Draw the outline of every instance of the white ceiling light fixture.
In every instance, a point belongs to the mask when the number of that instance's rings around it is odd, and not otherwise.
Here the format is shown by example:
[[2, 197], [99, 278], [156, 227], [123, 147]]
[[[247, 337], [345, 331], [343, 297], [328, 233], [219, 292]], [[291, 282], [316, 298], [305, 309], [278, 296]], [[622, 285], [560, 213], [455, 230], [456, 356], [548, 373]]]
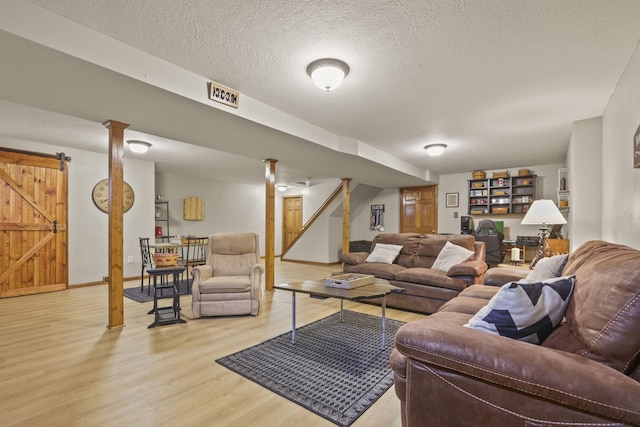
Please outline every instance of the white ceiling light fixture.
[[129, 148], [133, 153], [138, 154], [142, 154], [148, 151], [148, 150], [151, 146], [151, 144], [150, 143], [138, 140], [128, 140], [127, 143]]
[[424, 146], [424, 148], [429, 156], [439, 156], [443, 154], [447, 146], [448, 145], [444, 144], [438, 143], [440, 144], [432, 144]]
[[349, 72], [349, 66], [344, 62], [340, 60], [331, 58], [324, 58], [311, 62], [307, 68], [307, 72], [314, 82], [316, 86], [328, 92], [338, 87]]
[[281, 192], [283, 192], [287, 190], [287, 185], [282, 184], [278, 184], [277, 186], [276, 184], [276, 189]]

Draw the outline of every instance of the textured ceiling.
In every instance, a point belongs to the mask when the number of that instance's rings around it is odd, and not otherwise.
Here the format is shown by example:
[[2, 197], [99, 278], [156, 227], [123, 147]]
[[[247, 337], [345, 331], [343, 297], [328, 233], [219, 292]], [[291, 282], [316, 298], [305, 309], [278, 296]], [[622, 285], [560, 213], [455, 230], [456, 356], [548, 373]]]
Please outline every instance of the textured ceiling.
[[[297, 0], [215, 0], [184, 1], [162, 0], [30, 0], [34, 4], [226, 86], [341, 137], [359, 141], [424, 170], [440, 174], [564, 162], [572, 122], [601, 115], [616, 84], [640, 38], [640, 1], [634, 0], [397, 0], [391, 1]], [[304, 72], [311, 61], [323, 57], [337, 57], [348, 63], [351, 70], [342, 86], [330, 93], [319, 91]], [[421, 147], [434, 141], [449, 144], [447, 152], [439, 158], [428, 158]]]

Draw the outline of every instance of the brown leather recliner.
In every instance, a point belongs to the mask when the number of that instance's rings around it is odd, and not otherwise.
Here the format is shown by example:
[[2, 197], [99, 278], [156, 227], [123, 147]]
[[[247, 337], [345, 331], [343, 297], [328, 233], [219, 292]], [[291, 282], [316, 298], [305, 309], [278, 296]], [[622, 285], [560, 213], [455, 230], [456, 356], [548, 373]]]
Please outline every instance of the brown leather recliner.
[[[625, 246], [599, 241], [590, 241], [571, 254], [562, 275], [576, 275], [575, 287], [565, 315], [565, 320], [540, 346], [467, 328], [462, 326], [499, 290], [496, 286], [474, 285], [466, 289], [428, 318], [403, 325], [396, 335], [396, 346], [389, 360], [395, 373], [395, 388], [401, 404], [403, 426], [490, 426], [494, 427], [585, 426], [640, 426], [640, 251]], [[485, 280], [495, 284], [523, 277], [524, 271], [498, 268], [487, 271]]]

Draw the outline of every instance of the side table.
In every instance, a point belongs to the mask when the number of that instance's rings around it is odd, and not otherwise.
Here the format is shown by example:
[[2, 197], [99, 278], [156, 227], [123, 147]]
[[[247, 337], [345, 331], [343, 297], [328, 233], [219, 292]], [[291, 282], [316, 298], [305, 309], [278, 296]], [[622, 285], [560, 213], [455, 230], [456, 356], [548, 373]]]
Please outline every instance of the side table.
[[512, 249], [519, 249], [520, 253], [520, 258], [516, 261], [522, 261], [522, 262], [526, 261], [526, 247], [525, 245], [513, 244], [501, 244], [501, 250], [502, 250], [509, 253], [509, 258], [510, 262], [513, 261], [511, 257]]
[[[182, 319], [180, 315], [180, 296], [178, 287], [180, 278], [186, 267], [177, 266], [173, 267], [167, 267], [148, 269], [147, 273], [153, 277], [153, 286], [154, 308], [147, 314], [155, 314], [154, 322], [147, 327], [150, 328], [160, 325], [179, 323], [186, 323], [186, 320]], [[171, 296], [172, 303], [170, 306], [158, 307], [158, 298], [165, 289], [170, 290], [172, 294]], [[173, 280], [169, 283], [169, 277], [173, 274]], [[160, 278], [160, 283], [157, 282]]]

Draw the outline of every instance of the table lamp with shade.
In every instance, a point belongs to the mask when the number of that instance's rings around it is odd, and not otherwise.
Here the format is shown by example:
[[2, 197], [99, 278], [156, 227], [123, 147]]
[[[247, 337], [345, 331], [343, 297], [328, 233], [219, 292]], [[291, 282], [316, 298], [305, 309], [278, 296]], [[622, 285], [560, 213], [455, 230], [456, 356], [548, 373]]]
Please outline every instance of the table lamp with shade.
[[549, 233], [549, 226], [560, 224], [567, 224], [566, 220], [552, 200], [540, 199], [534, 201], [529, 208], [521, 223], [523, 225], [539, 225], [540, 232], [539, 235], [540, 239], [536, 254], [530, 265], [529, 269], [533, 269], [538, 261], [546, 256], [551, 256], [551, 250], [548, 243]]

